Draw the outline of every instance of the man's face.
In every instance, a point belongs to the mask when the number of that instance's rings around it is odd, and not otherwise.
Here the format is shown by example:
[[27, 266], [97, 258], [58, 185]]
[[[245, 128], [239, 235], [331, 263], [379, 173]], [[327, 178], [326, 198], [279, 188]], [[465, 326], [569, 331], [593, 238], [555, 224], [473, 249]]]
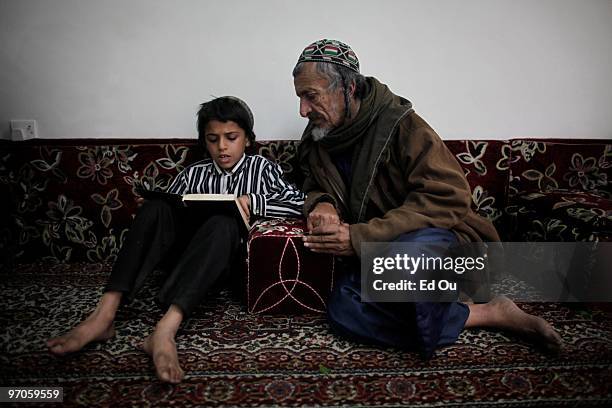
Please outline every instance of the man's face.
[[344, 98], [342, 90], [339, 86], [336, 90], [329, 90], [329, 82], [326, 77], [317, 72], [315, 63], [304, 63], [302, 70], [294, 79], [294, 85], [296, 93], [300, 100], [300, 115], [306, 118], [318, 129], [326, 134], [326, 133], [344, 123]]

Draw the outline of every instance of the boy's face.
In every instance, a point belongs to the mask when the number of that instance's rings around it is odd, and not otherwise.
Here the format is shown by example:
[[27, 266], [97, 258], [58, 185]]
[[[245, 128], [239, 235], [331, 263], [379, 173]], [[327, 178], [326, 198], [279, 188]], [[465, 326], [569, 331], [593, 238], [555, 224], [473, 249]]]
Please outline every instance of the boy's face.
[[232, 121], [223, 122], [215, 120], [212, 120], [207, 123], [205, 130], [205, 135], [206, 147], [211, 157], [221, 169], [229, 170], [233, 168], [243, 155], [246, 147], [250, 145], [244, 130], [236, 123]]

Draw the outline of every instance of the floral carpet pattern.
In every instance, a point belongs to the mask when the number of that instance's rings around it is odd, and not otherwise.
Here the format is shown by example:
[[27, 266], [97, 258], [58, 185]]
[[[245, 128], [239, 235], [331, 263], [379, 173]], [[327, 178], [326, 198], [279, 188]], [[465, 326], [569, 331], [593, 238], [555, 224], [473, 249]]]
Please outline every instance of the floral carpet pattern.
[[59, 264], [37, 263], [19, 266], [0, 277], [0, 384], [7, 385], [64, 387], [64, 404], [91, 406], [368, 406], [422, 406], [427, 407], [469, 405], [501, 407], [548, 406], [610, 406], [612, 402], [612, 320], [609, 312], [594, 306], [589, 308], [577, 305], [533, 303], [520, 305], [526, 310], [549, 319], [561, 335], [566, 347], [560, 355], [548, 355], [526, 339], [500, 331], [465, 330], [456, 344], [439, 350], [433, 359], [425, 361], [416, 353], [370, 347], [348, 342], [330, 333], [324, 315], [298, 316], [269, 316], [249, 314], [244, 306], [226, 291], [212, 297], [183, 326], [177, 337], [180, 361], [187, 374], [185, 381], [177, 386], [162, 384], [156, 379], [151, 359], [139, 349], [139, 342], [151, 329], [162, 313], [152, 300], [156, 289], [155, 278], [147, 285], [139, 298], [121, 308], [116, 322], [117, 336], [107, 342], [90, 345], [82, 352], [63, 358], [53, 356], [46, 351], [44, 341], [49, 337], [59, 334], [85, 317], [95, 304], [110, 270], [110, 264]]

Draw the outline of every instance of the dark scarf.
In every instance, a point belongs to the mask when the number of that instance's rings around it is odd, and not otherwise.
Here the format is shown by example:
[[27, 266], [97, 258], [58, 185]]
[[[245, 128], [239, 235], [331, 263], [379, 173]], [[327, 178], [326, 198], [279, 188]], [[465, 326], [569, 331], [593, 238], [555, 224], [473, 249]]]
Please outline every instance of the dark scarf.
[[[323, 191], [332, 194], [338, 201], [339, 209], [346, 221], [353, 223], [363, 221], [368, 190], [375, 176], [377, 167], [401, 118], [412, 111], [412, 104], [407, 100], [392, 93], [387, 86], [372, 77], [367, 77], [367, 93], [361, 101], [360, 109], [355, 118], [347, 121], [316, 143], [311, 134], [313, 126], [309, 124], [304, 131], [299, 148], [299, 157], [306, 174], [311, 174]], [[352, 163], [352, 177], [350, 191], [346, 186], [329, 155], [342, 152], [353, 148]]]

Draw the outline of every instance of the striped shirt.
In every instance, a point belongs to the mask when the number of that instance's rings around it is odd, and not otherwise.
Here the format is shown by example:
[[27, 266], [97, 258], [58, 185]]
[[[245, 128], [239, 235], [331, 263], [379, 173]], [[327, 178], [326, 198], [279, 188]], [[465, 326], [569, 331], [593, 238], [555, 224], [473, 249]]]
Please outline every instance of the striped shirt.
[[193, 164], [183, 170], [173, 181], [167, 192], [178, 194], [232, 194], [239, 196], [249, 194], [251, 205], [250, 211], [253, 215], [267, 217], [301, 216], [305, 195], [283, 179], [280, 166], [259, 155], [243, 155], [239, 162], [229, 171], [222, 169], [210, 158]]

